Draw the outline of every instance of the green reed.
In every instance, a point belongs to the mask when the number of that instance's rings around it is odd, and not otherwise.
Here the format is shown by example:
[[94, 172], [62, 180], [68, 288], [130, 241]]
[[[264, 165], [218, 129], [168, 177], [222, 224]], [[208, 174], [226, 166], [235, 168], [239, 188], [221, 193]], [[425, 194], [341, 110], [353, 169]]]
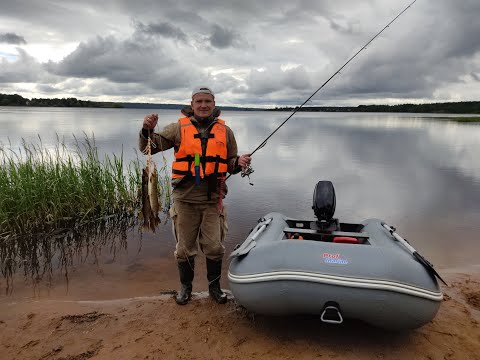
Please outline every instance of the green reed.
[[457, 117], [449, 118], [449, 120], [454, 121], [461, 123], [480, 123], [480, 117], [478, 116], [474, 117]]
[[[118, 238], [124, 238], [127, 231], [137, 225], [137, 216], [141, 207], [141, 163], [138, 158], [127, 164], [123, 158], [123, 152], [100, 158], [94, 137], [85, 136], [80, 140], [74, 138], [74, 145], [70, 147], [57, 137], [57, 144], [52, 148], [48, 148], [43, 145], [40, 136], [37, 143], [27, 143], [24, 139], [18, 150], [0, 145], [0, 269], [8, 283], [19, 268], [23, 267], [25, 275], [37, 278], [52, 272], [52, 261], [57, 262], [67, 276], [67, 268], [71, 265], [74, 255], [89, 253], [89, 248], [97, 249], [106, 246], [107, 238], [112, 243], [118, 242]], [[168, 169], [164, 158], [164, 166], [159, 169], [159, 193], [165, 209], [169, 208], [170, 198]]]
[[138, 194], [140, 174], [140, 166], [138, 160], [125, 165], [122, 154], [100, 159], [94, 140], [86, 136], [82, 141], [75, 140], [75, 145], [71, 151], [63, 141], [58, 140], [54, 150], [45, 148], [39, 138], [39, 143], [28, 143], [24, 141], [18, 150], [0, 148], [0, 233], [27, 233], [42, 232], [48, 229], [61, 227], [73, 220], [90, 219], [94, 217], [99, 219], [110, 214], [125, 213], [134, 213], [139, 206], [139, 198]]

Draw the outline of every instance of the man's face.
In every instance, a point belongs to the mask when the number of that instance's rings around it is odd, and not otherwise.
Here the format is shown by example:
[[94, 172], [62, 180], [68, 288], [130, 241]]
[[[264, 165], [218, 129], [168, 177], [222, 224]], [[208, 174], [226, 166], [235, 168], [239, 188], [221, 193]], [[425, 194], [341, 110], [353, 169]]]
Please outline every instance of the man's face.
[[215, 107], [215, 102], [213, 97], [211, 94], [199, 93], [195, 94], [192, 100], [191, 105], [195, 116], [202, 118], [206, 118], [212, 115], [213, 111]]

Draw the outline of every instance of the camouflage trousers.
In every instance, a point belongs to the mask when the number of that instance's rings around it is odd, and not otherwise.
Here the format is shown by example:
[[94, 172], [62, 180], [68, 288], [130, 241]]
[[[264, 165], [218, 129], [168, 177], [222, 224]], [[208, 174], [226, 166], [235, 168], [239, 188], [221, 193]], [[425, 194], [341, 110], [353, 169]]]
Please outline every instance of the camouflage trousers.
[[225, 207], [220, 212], [216, 203], [191, 203], [175, 200], [170, 210], [170, 215], [172, 219], [173, 232], [176, 242], [176, 249], [174, 254], [178, 262], [186, 261], [190, 257], [196, 257], [199, 247], [206, 257], [212, 260], [217, 261], [222, 260], [225, 250], [223, 243], [228, 230]]

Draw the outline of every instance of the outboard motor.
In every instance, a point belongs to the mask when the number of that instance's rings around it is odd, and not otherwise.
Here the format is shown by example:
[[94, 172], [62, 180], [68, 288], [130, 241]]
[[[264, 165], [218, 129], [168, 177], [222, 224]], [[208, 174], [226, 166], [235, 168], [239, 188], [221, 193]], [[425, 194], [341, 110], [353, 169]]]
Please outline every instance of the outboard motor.
[[318, 220], [316, 222], [318, 229], [332, 230], [336, 230], [338, 223], [337, 219], [334, 219], [333, 216], [335, 212], [336, 202], [335, 190], [331, 181], [319, 181], [316, 185], [313, 196], [313, 207], [314, 213]]

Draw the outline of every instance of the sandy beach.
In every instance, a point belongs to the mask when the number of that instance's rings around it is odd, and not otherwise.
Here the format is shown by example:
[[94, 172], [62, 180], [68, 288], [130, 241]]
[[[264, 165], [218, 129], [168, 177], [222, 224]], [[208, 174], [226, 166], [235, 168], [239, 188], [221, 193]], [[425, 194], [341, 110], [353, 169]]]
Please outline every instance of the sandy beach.
[[[387, 332], [355, 321], [346, 321], [340, 325], [323, 324], [318, 318], [306, 317], [270, 318], [263, 316], [253, 316], [237, 305], [231, 295], [227, 305], [216, 305], [201, 288], [206, 289], [206, 283], [200, 279], [194, 282], [194, 297], [187, 306], [177, 306], [173, 299], [172, 290], [176, 285], [174, 280], [167, 281], [165, 289], [149, 293], [149, 284], [135, 288], [134, 279], [129, 280], [129, 285], [120, 291], [112, 284], [98, 282], [88, 295], [79, 295], [73, 290], [66, 293], [54, 289], [47, 293], [37, 292], [33, 295], [25, 289], [18, 288], [10, 295], [3, 295], [0, 299], [0, 359], [80, 360], [89, 359], [349, 359], [480, 359], [480, 266], [441, 271], [450, 287], [443, 287], [445, 298], [437, 315], [432, 322], [416, 330], [398, 333]], [[124, 296], [137, 292], [142, 296]], [[80, 280], [75, 288], [83, 288]], [[109, 285], [112, 291], [106, 291]], [[166, 269], [172, 264], [165, 264]]]

